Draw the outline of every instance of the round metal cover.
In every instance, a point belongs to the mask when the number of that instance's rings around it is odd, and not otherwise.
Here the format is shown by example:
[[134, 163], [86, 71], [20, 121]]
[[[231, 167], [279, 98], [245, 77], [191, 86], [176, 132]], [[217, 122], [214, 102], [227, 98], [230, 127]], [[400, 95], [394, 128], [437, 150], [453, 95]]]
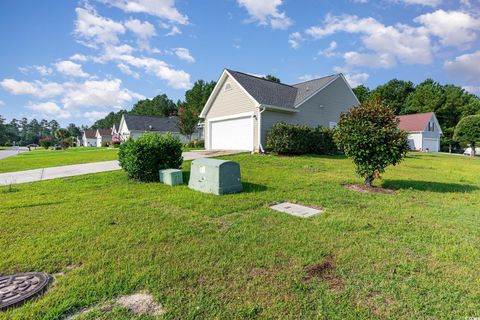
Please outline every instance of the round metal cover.
[[28, 273], [21, 273], [0, 277], [0, 310], [23, 303], [24, 301], [37, 295], [43, 292], [43, 290], [48, 284], [51, 278], [48, 274], [37, 272], [30, 272]]

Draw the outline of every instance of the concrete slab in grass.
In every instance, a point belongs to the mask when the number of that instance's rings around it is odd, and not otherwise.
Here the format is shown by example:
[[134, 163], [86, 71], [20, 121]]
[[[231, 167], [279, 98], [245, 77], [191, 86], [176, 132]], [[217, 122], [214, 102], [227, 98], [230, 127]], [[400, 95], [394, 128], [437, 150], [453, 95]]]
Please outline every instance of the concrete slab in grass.
[[283, 202], [275, 205], [270, 206], [271, 209], [298, 217], [305, 218], [309, 218], [325, 211], [321, 210], [304, 206], [287, 202]]

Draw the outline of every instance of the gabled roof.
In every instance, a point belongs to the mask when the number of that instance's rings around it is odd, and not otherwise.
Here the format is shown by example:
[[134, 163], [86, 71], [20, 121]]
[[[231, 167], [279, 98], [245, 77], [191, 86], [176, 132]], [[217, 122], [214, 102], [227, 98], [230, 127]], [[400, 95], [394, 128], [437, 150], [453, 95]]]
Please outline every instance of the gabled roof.
[[282, 108], [293, 109], [316, 92], [339, 76], [338, 74], [328, 76], [300, 83], [292, 85], [283, 84], [270, 81], [263, 78], [240, 72], [227, 69], [226, 70], [259, 104], [273, 106]]
[[92, 139], [96, 138], [96, 130], [84, 130], [85, 137], [88, 139]]
[[398, 116], [399, 122], [399, 128], [411, 132], [420, 132], [424, 131], [428, 123], [434, 114], [432, 111], [427, 113], [423, 113], [404, 115]]
[[100, 136], [110, 136], [112, 132], [110, 129], [97, 129], [98, 132]]
[[178, 122], [178, 117], [173, 116], [171, 117], [163, 117], [145, 116], [131, 115], [125, 114], [124, 117], [125, 122], [129, 131], [151, 131], [174, 132], [180, 132], [177, 126]]

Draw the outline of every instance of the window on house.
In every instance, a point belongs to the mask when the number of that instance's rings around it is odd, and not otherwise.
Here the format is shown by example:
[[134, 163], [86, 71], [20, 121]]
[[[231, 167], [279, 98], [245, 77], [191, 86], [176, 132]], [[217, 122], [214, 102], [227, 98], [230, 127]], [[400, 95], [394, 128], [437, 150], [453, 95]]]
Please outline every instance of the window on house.
[[428, 131], [433, 132], [435, 130], [434, 123], [435, 122], [429, 122], [428, 125]]
[[225, 85], [225, 89], [223, 90], [228, 91], [232, 89], [232, 87], [230, 83], [231, 82], [227, 82]]

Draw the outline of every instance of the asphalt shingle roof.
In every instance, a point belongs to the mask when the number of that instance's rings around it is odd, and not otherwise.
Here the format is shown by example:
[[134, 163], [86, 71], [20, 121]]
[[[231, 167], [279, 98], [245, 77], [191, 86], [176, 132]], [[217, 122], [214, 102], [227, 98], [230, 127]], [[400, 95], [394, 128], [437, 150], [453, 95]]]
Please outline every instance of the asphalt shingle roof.
[[227, 70], [256, 101], [261, 104], [293, 109], [297, 105], [299, 104], [336, 77], [339, 75], [333, 75], [292, 85], [277, 83], [258, 77], [249, 74], [227, 69]]
[[84, 130], [85, 136], [87, 139], [91, 139], [96, 138], [95, 136], [96, 134], [96, 130], [85, 130], [85, 132]]
[[429, 112], [427, 113], [422, 113], [406, 115], [402, 115], [397, 117], [399, 120], [399, 128], [408, 131], [412, 132], [415, 131], [423, 131], [426, 127], [430, 119], [432, 118], [433, 112]]
[[100, 135], [103, 136], [110, 136], [111, 134], [111, 129], [98, 129]]
[[175, 132], [180, 132], [177, 126], [178, 122], [178, 117], [161, 117], [147, 116], [129, 115], [125, 114], [124, 116], [127, 127], [130, 131], [152, 131]]

